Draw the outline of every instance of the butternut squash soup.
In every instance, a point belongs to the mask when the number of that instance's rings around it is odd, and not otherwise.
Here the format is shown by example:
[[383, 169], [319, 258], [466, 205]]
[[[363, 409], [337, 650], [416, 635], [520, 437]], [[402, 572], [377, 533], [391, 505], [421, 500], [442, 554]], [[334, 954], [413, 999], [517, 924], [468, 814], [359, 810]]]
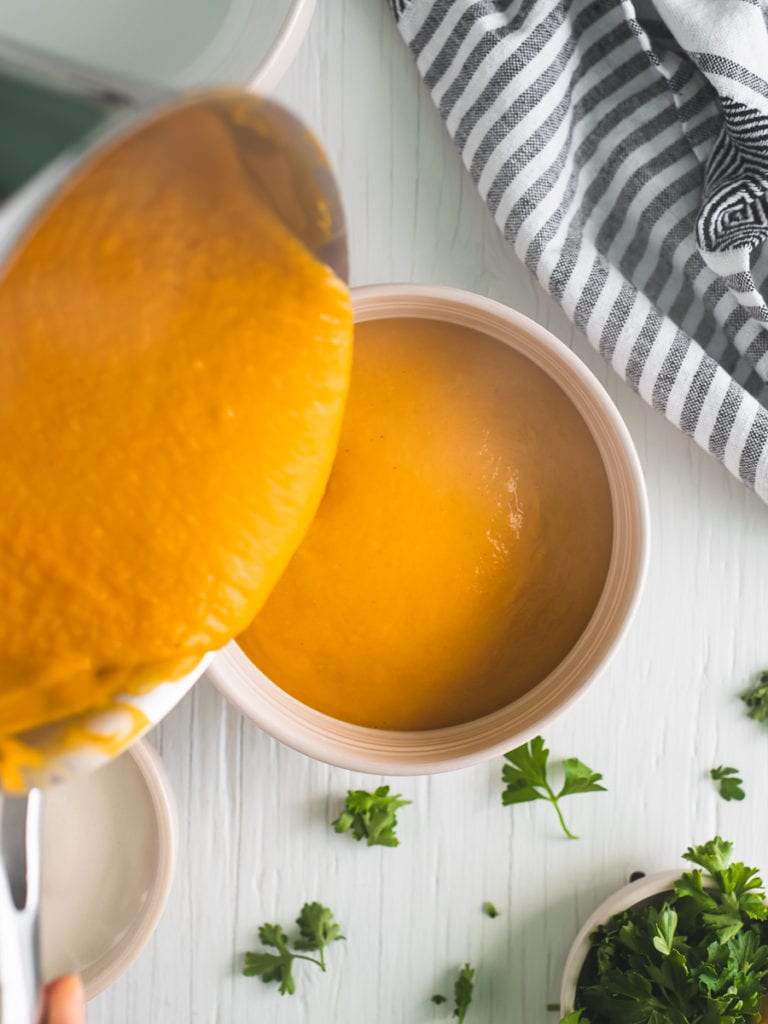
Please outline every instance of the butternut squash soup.
[[545, 678], [573, 647], [594, 612], [607, 574], [612, 543], [612, 505], [607, 478], [593, 438], [567, 396], [542, 370], [501, 342], [473, 330], [430, 320], [401, 318], [364, 321], [357, 325], [352, 381], [338, 452], [323, 502], [305, 538], [259, 615], [237, 641], [247, 655], [272, 681], [305, 704], [340, 719], [375, 729], [430, 730], [475, 719], [508, 704]]
[[335, 453], [350, 374], [352, 318], [347, 288], [286, 229], [243, 164], [233, 133], [246, 131], [255, 100], [242, 100], [230, 124], [231, 106], [215, 98], [164, 118], [98, 157], [57, 198], [0, 277], [0, 726], [0, 778], [10, 779], [24, 748], [12, 736], [109, 703], [117, 691], [135, 691], [184, 674], [206, 652], [220, 647], [249, 623], [296, 549], [321, 500]]

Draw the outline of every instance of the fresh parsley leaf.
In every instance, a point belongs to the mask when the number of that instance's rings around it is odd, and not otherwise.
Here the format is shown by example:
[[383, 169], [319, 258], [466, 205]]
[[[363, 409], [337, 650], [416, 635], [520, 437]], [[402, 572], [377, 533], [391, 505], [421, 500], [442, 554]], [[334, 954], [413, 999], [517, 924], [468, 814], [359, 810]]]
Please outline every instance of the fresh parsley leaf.
[[720, 766], [710, 770], [710, 775], [713, 780], [719, 783], [719, 792], [721, 797], [727, 801], [742, 801], [745, 797], [745, 793], [743, 787], [743, 780], [738, 777], [738, 769], [731, 767]]
[[656, 926], [656, 932], [652, 940], [654, 948], [665, 956], [669, 956], [672, 954], [674, 938], [678, 920], [678, 914], [673, 909], [665, 905], [660, 913]]
[[455, 1007], [452, 1015], [457, 1018], [459, 1024], [463, 1024], [470, 1005], [472, 1000], [474, 985], [475, 969], [467, 963], [460, 971], [454, 986], [454, 995]]
[[279, 925], [266, 923], [259, 928], [259, 939], [265, 945], [284, 951], [288, 942], [288, 938]]
[[711, 841], [696, 847], [689, 847], [683, 855], [684, 859], [702, 867], [712, 875], [716, 875], [727, 868], [732, 857], [733, 844], [716, 835]]
[[483, 902], [482, 909], [483, 913], [489, 918], [494, 919], [501, 915], [500, 913], [494, 904], [489, 901]]
[[[264, 983], [278, 981], [280, 994], [294, 994], [296, 990], [293, 968], [295, 960], [304, 960], [314, 964], [325, 972], [325, 949], [330, 943], [344, 938], [330, 910], [319, 903], [305, 903], [296, 921], [301, 935], [291, 943], [281, 926], [268, 923], [261, 925], [258, 934], [262, 945], [278, 950], [274, 953], [263, 951], [245, 953], [243, 973], [246, 977], [259, 976]], [[318, 958], [310, 957], [299, 951], [318, 951]]]
[[704, 890], [702, 873], [699, 869], [683, 874], [679, 880], [674, 884], [674, 894], [680, 898], [688, 897], [694, 909], [699, 912], [710, 911], [717, 907], [716, 901], [709, 893]]
[[395, 833], [397, 825], [396, 812], [413, 801], [402, 799], [400, 794], [389, 796], [389, 786], [380, 786], [372, 793], [362, 790], [348, 791], [345, 803], [345, 810], [331, 823], [337, 833], [344, 833], [351, 830], [355, 840], [366, 839], [368, 846], [379, 845], [391, 847], [400, 845]]
[[737, 907], [729, 907], [723, 905], [722, 909], [709, 913], [701, 914], [702, 920], [709, 928], [720, 943], [726, 943], [733, 938], [742, 930], [743, 922]]
[[764, 891], [756, 870], [739, 862], [731, 863], [732, 845], [717, 836], [708, 843], [686, 850], [685, 858], [698, 866], [682, 875], [671, 891], [652, 901], [644, 901], [613, 917], [591, 936], [591, 948], [581, 971], [574, 1014], [564, 1017], [563, 1024], [755, 1024], [768, 992], [768, 925]]
[[757, 674], [756, 682], [751, 689], [741, 696], [747, 707], [747, 715], [757, 721], [768, 721], [768, 669]]
[[600, 773], [594, 772], [580, 761], [574, 758], [568, 758], [563, 761], [564, 777], [564, 784], [557, 798], [578, 793], [605, 791], [605, 787], [598, 784], [602, 777]]
[[292, 972], [293, 956], [289, 953], [278, 955], [263, 952], [261, 953], [246, 953], [243, 974], [247, 976], [260, 976], [263, 982], [280, 981], [279, 994], [294, 994], [296, 990], [295, 983]]
[[447, 1001], [447, 997], [442, 994], [434, 994], [431, 998], [431, 1002], [436, 1005], [444, 1004]]
[[[522, 744], [504, 756], [512, 764], [526, 784], [532, 787], [545, 787], [547, 779], [547, 764], [549, 753], [542, 736], [535, 736], [528, 745]], [[543, 798], [536, 791], [530, 799]]]
[[265, 952], [246, 952], [243, 972], [244, 976], [260, 976], [263, 982], [280, 981], [279, 994], [295, 994], [295, 984], [292, 971], [294, 957], [287, 946], [288, 938], [279, 925], [266, 923], [259, 928], [259, 938], [262, 944], [277, 949], [278, 953], [274, 954]]
[[570, 831], [565, 823], [559, 804], [562, 797], [578, 793], [605, 791], [605, 787], [599, 785], [602, 775], [593, 771], [575, 757], [563, 760], [564, 781], [559, 793], [555, 793], [549, 783], [547, 775], [548, 750], [542, 737], [537, 735], [529, 744], [524, 744], [505, 755], [506, 764], [502, 770], [502, 782], [507, 783], [502, 795], [502, 804], [508, 805], [542, 799], [552, 803], [563, 831], [568, 838], [574, 839], [579, 838]]
[[301, 935], [293, 944], [296, 950], [319, 951], [319, 965], [325, 971], [325, 948], [332, 942], [345, 939], [341, 932], [340, 925], [334, 921], [332, 912], [326, 907], [317, 902], [305, 903], [296, 921]]

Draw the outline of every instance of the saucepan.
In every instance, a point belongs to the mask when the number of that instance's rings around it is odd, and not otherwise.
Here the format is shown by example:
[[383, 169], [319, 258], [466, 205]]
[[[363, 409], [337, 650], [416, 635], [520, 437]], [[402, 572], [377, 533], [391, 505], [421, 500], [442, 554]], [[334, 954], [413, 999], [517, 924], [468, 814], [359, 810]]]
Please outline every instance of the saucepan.
[[[182, 96], [124, 79], [110, 78], [0, 39], [0, 109], [4, 127], [0, 135], [0, 269], [11, 260], [20, 241], [37, 228], [61, 188], [106, 149], [112, 149], [160, 119], [170, 121], [201, 105], [213, 106], [230, 127], [237, 149], [256, 185], [295, 235], [342, 278], [347, 278], [347, 252], [342, 210], [333, 175], [321, 147], [299, 121], [274, 102], [234, 90], [223, 89]], [[24, 745], [33, 753], [17, 778], [5, 778], [4, 785], [19, 789], [50, 784], [102, 764], [155, 724], [183, 697], [207, 666], [206, 657], [181, 679], [158, 685], [139, 695], [122, 694], [110, 706], [79, 717], [76, 729], [42, 729], [24, 736]]]
[[[236, 90], [220, 89], [183, 96], [125, 79], [112, 78], [0, 39], [0, 288], [3, 268], [12, 263], [16, 250], [43, 224], [59, 193], [106, 151], [114, 154], [122, 142], [162, 120], [169, 122], [202, 105], [214, 110], [230, 131], [238, 155], [256, 187], [295, 236], [343, 279], [347, 276], [346, 240], [341, 205], [333, 176], [321, 147], [293, 116], [273, 102]], [[39, 977], [37, 947], [37, 850], [39, 794], [35, 790], [92, 770], [115, 756], [163, 718], [201, 676], [212, 655], [206, 655], [179, 679], [153, 684], [140, 693], [116, 693], [107, 704], [10, 738], [24, 754], [14, 759], [12, 772], [0, 762], [0, 787], [17, 796], [4, 798], [0, 812], [0, 869], [4, 862], [7, 880], [0, 871], [0, 1021], [4, 1024], [30, 1024], [35, 1018]]]

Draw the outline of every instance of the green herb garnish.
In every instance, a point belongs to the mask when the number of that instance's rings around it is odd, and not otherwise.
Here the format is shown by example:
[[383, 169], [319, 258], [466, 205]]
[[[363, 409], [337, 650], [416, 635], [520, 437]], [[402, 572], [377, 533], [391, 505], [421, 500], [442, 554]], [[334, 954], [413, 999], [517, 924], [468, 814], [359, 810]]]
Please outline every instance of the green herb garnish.
[[472, 999], [474, 984], [475, 969], [467, 963], [461, 970], [455, 983], [454, 988], [454, 995], [455, 1007], [452, 1016], [457, 1018], [459, 1024], [463, 1024]]
[[603, 775], [593, 771], [574, 757], [563, 760], [564, 782], [559, 792], [554, 792], [547, 779], [547, 764], [549, 753], [541, 736], [537, 736], [528, 745], [524, 744], [504, 756], [509, 763], [503, 767], [502, 779], [507, 785], [502, 794], [502, 804], [507, 805], [543, 799], [553, 804], [563, 831], [568, 838], [578, 839], [566, 825], [558, 803], [562, 797], [578, 793], [605, 791], [605, 787], [598, 784]]
[[[304, 904], [296, 922], [299, 928], [299, 937], [291, 942], [280, 925], [265, 923], [259, 929], [258, 935], [262, 944], [276, 950], [276, 954], [265, 951], [245, 952], [245, 965], [242, 972], [246, 976], [259, 976], [264, 983], [275, 981], [280, 983], [280, 994], [294, 994], [296, 990], [293, 968], [294, 960], [303, 960], [314, 964], [322, 970], [326, 970], [325, 949], [332, 942], [344, 939], [339, 925], [334, 921], [332, 911], [317, 902]], [[304, 951], [317, 951], [318, 957], [307, 956]]]
[[431, 1002], [436, 1005], [444, 1004], [447, 1001], [447, 997], [442, 994], [434, 994], [431, 998]]
[[768, 721], [768, 669], [757, 674], [756, 684], [748, 691], [742, 695], [742, 699], [747, 706], [747, 712], [748, 716], [758, 721]]
[[400, 844], [394, 832], [397, 826], [396, 812], [401, 808], [412, 803], [398, 795], [389, 796], [389, 786], [380, 786], [372, 793], [362, 790], [348, 790], [344, 809], [340, 815], [332, 824], [337, 833], [344, 833], [350, 830], [356, 840], [366, 839], [368, 846], [379, 845], [394, 847]]
[[482, 905], [482, 910], [485, 915], [490, 918], [494, 919], [501, 915], [496, 907], [493, 903], [489, 901], [485, 901]]
[[719, 792], [721, 797], [727, 801], [742, 801], [745, 797], [745, 793], [743, 789], [743, 780], [738, 777], [738, 768], [720, 766], [710, 771], [710, 775], [713, 780], [719, 783]]
[[755, 869], [730, 861], [732, 845], [717, 837], [706, 844], [687, 850], [683, 857], [699, 867], [683, 874], [670, 891], [616, 915], [591, 936], [591, 947], [579, 979], [576, 1010], [564, 1018], [561, 1024], [754, 1024], [765, 1004], [768, 985], [768, 914], [762, 882]]

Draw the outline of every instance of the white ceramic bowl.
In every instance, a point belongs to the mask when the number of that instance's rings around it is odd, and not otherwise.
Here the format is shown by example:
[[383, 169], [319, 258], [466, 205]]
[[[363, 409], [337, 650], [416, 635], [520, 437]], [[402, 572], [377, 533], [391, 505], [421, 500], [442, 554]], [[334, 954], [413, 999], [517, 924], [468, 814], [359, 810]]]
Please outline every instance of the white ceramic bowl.
[[71, 972], [81, 972], [88, 998], [94, 997], [114, 982], [136, 959], [156, 928], [165, 907], [172, 880], [176, 856], [176, 815], [174, 798], [159, 757], [149, 745], [139, 742], [102, 770], [46, 793], [43, 798], [41, 931], [43, 973], [47, 979]]
[[316, 0], [228, 0], [214, 3], [206, 0], [69, 0], [3, 0], [2, 31], [3, 36], [92, 68], [176, 90], [223, 84], [247, 86], [264, 93], [272, 89], [290, 65], [311, 22]]
[[579, 931], [568, 953], [563, 972], [560, 997], [560, 1016], [564, 1017], [573, 1011], [579, 977], [586, 957], [591, 947], [590, 935], [611, 918], [637, 904], [672, 890], [674, 883], [680, 879], [683, 872], [693, 867], [664, 871], [650, 874], [630, 883], [613, 893], [596, 908]]
[[532, 690], [502, 709], [473, 721], [441, 729], [408, 732], [377, 730], [339, 721], [306, 706], [279, 688], [254, 666], [236, 644], [231, 642], [214, 660], [208, 672], [221, 691], [241, 711], [278, 740], [321, 761], [354, 770], [379, 774], [414, 775], [457, 769], [497, 755], [531, 738], [573, 701], [604, 668], [631, 622], [644, 580], [648, 548], [648, 508], [643, 479], [634, 447], [621, 417], [602, 386], [571, 351], [541, 326], [506, 306], [471, 293], [436, 286], [386, 285], [353, 289], [356, 321], [398, 317], [419, 317], [472, 327], [504, 342], [526, 356], [560, 384], [576, 406], [591, 431], [605, 465], [613, 503], [613, 548], [604, 590], [587, 628], [564, 660]]

